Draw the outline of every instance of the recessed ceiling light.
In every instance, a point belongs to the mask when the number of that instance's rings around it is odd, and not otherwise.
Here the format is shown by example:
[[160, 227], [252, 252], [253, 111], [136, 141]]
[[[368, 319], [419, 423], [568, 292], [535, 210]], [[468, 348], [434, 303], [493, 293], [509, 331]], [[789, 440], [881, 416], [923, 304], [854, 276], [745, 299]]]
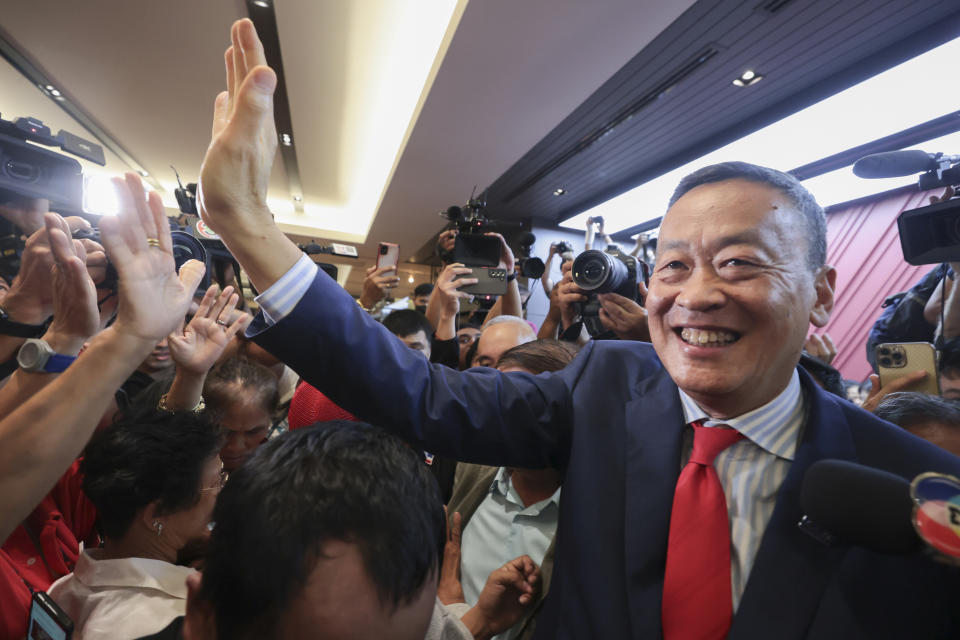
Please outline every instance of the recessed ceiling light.
[[299, 195], [294, 195], [296, 196], [293, 196], [294, 201], [299, 202], [301, 202], [303, 198]]
[[746, 70], [737, 78], [732, 81], [735, 86], [742, 87], [751, 86], [765, 77], [752, 70]]
[[256, 5], [263, 8], [269, 8], [269, 4], [270, 3], [265, 0], [255, 0], [254, 3]]
[[554, 190], [553, 195], [556, 196], [560, 196], [565, 194], [566, 190], [562, 188], [558, 188]]
[[291, 146], [292, 144], [292, 139], [290, 135], [286, 133], [284, 133], [280, 135], [281, 141], [284, 146]]
[[137, 172], [143, 177], [148, 177], [149, 175], [149, 173], [145, 170], [142, 169]]
[[415, 279], [413, 275], [411, 274], [408, 278], [408, 283], [412, 283], [411, 284], [415, 282]]

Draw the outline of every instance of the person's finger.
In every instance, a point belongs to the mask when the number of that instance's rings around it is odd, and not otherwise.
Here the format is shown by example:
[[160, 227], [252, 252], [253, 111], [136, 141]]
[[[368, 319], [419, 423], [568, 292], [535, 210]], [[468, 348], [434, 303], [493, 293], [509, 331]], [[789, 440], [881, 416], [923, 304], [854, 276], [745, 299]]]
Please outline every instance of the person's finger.
[[238, 34], [242, 49], [245, 68], [248, 70], [267, 63], [262, 44], [259, 38], [253, 23], [249, 18], [241, 19], [238, 28]]
[[453, 513], [450, 537], [451, 542], [455, 543], [459, 549], [461, 540], [461, 515], [458, 511]]
[[884, 395], [896, 392], [901, 391], [907, 387], [926, 378], [928, 372], [921, 370], [919, 371], [914, 371], [907, 375], [892, 381], [882, 388]]
[[180, 268], [178, 276], [183, 287], [184, 305], [184, 309], [193, 296], [193, 295], [201, 281], [206, 270], [204, 263], [194, 259], [191, 259], [184, 263]]
[[230, 109], [228, 92], [222, 91], [215, 98], [211, 137], [215, 139], [226, 126], [228, 122]]
[[159, 249], [172, 255], [173, 253], [172, 238], [170, 230], [170, 225], [165, 212], [161, 197], [154, 191], [150, 191], [147, 200], [147, 207], [150, 215], [153, 220], [156, 232], [154, 236], [159, 242]]
[[242, 50], [239, 39], [239, 20], [234, 22], [231, 28], [231, 50], [233, 59], [234, 79], [231, 96], [231, 102], [235, 107], [240, 88], [247, 74], [243, 60]]
[[226, 49], [224, 56], [224, 63], [226, 75], [227, 99], [232, 95], [236, 87], [236, 71], [234, 63], [234, 48], [232, 44]]
[[79, 216], [68, 216], [63, 218], [71, 233], [81, 230], [88, 231], [92, 230], [90, 223], [85, 219]]
[[[216, 317], [217, 323], [227, 323], [227, 327], [232, 322], [234, 309], [236, 309], [236, 305], [239, 300], [239, 295], [236, 293], [231, 293], [222, 311]], [[225, 297], [221, 294], [221, 298]]]
[[209, 313], [217, 296], [218, 288], [217, 284], [211, 284], [206, 291], [194, 314], [194, 317], [199, 318], [205, 318], [209, 317]]
[[234, 99], [234, 104], [227, 128], [236, 129], [239, 140], [256, 136], [264, 127], [269, 128], [273, 126], [273, 94], [278, 80], [275, 73], [270, 67], [260, 66], [251, 70], [241, 85]]
[[[147, 249], [146, 236], [139, 214], [136, 209], [135, 196], [129, 189], [128, 185], [124, 178], [116, 177], [112, 181], [117, 192], [120, 210], [116, 217], [110, 218], [118, 222], [120, 235], [131, 253], [137, 253]], [[101, 223], [101, 237], [103, 236], [102, 223], [109, 218], [102, 218]]]
[[828, 349], [831, 355], [835, 355], [837, 351], [835, 344], [829, 334], [822, 334], [823, 341]]
[[365, 277], [369, 278], [371, 276], [377, 271], [378, 271], [378, 267], [375, 265], [371, 265], [370, 267], [366, 269], [365, 276]]
[[69, 237], [63, 230], [60, 225], [62, 218], [58, 215], [54, 213], [49, 213], [44, 216], [44, 220], [48, 241], [55, 263], [62, 267], [70, 258], [75, 257], [72, 241]]
[[637, 282], [639, 303], [642, 307], [644, 305], [648, 294], [648, 288], [642, 279]]
[[101, 235], [101, 239], [105, 247], [108, 258], [119, 268], [133, 258], [132, 253], [123, 235], [122, 227], [119, 220], [113, 217], [104, 217], [99, 224]]
[[[209, 316], [213, 320], [218, 321], [223, 311], [227, 306], [234, 294], [233, 286], [227, 286], [221, 293], [214, 304]], [[237, 302], [234, 299], [234, 304]]]
[[238, 333], [246, 328], [252, 321], [252, 317], [246, 313], [242, 313], [228, 326], [225, 333], [227, 338], [230, 339]]
[[147, 195], [139, 175], [132, 172], [128, 172], [124, 174], [124, 179], [128, 189], [132, 197], [134, 206], [142, 228], [147, 238], [157, 238], [157, 224], [148, 206], [147, 199]]

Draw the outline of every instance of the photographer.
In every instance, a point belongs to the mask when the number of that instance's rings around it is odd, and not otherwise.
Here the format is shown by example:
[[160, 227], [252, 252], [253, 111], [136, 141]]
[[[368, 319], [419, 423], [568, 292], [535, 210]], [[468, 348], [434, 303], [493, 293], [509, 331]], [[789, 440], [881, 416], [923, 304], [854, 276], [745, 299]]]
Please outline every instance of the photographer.
[[[620, 339], [650, 342], [650, 336], [647, 324], [647, 314], [642, 304], [647, 294], [647, 289], [643, 281], [639, 279], [637, 286], [640, 303], [615, 293], [606, 293], [596, 294], [601, 305], [598, 314], [601, 325]], [[589, 339], [585, 326], [578, 319], [577, 305], [587, 302], [587, 294], [574, 283], [572, 273], [572, 262], [565, 264], [563, 278], [560, 283], [557, 298], [564, 330], [564, 338], [582, 345]]]
[[[57, 349], [62, 361], [74, 361], [59, 375], [39, 358], [21, 353], [21, 370], [0, 393], [0, 405], [18, 407], [0, 419], [0, 539], [7, 540], [13, 530], [30, 514], [73, 463], [113, 397], [114, 392], [159, 341], [180, 323], [203, 273], [203, 263], [188, 260], [177, 275], [169, 230], [160, 197], [151, 192], [148, 202], [138, 175], [128, 173], [125, 180], [114, 180], [122, 199], [122, 210], [116, 218], [103, 218], [100, 229], [108, 257], [118, 272], [118, 315], [113, 325], [94, 336], [81, 356], [73, 360], [86, 340], [100, 327], [96, 290], [87, 268], [83, 246], [70, 240], [70, 226], [56, 214], [45, 214], [45, 231], [53, 260], [51, 298], [54, 320], [44, 337], [51, 349]], [[1, 554], [0, 562], [3, 590], [2, 622], [6, 630], [20, 629], [9, 637], [21, 637], [25, 632], [31, 589], [47, 587], [43, 582], [30, 583], [7, 553]], [[51, 509], [68, 509], [73, 505], [53, 505]], [[71, 545], [69, 539], [57, 538], [60, 544]], [[39, 554], [52, 552], [47, 546]]]

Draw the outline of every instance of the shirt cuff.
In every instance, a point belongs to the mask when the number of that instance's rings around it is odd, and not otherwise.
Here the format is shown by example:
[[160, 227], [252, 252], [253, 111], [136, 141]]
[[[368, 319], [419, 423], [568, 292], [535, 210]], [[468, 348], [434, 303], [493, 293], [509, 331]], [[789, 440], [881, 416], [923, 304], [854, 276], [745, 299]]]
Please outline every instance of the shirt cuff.
[[279, 322], [292, 312], [312, 283], [316, 275], [317, 266], [307, 254], [303, 254], [299, 260], [278, 280], [265, 291], [254, 298], [263, 313], [267, 326], [271, 326]]

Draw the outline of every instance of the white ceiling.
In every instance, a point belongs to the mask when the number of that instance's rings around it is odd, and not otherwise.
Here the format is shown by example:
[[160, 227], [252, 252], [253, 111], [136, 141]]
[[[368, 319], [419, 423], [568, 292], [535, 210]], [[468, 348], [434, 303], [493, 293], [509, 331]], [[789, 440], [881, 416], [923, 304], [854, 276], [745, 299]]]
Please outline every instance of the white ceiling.
[[[346, 282], [351, 292], [358, 293], [364, 267], [372, 262], [378, 240], [399, 243], [402, 260], [414, 253], [442, 226], [437, 211], [465, 201], [473, 188], [489, 185], [694, 1], [690, 0], [525, 0], [430, 0], [276, 0], [275, 4], [307, 216], [286, 230], [321, 241], [345, 237], [346, 216], [375, 216], [367, 234], [351, 235], [361, 254]], [[0, 28], [76, 104], [82, 107], [154, 177], [168, 205], [173, 207], [171, 162], [187, 182], [195, 180], [207, 144], [213, 98], [224, 84], [222, 58], [231, 21], [246, 14], [241, 0], [170, 0], [162, 2], [104, 0], [5, 2]], [[62, 128], [90, 138], [43, 94], [8, 68], [0, 69], [2, 117], [37, 115], [55, 131]], [[398, 122], [377, 137], [393, 140], [379, 161], [380, 178], [363, 180], [357, 170], [372, 131], [391, 113]], [[392, 103], [390, 89], [400, 71], [410, 71], [415, 97], [398, 106]], [[286, 176], [278, 159], [271, 182], [271, 198], [288, 202]], [[401, 295], [406, 293], [408, 274], [423, 282], [430, 270], [420, 265], [403, 265]], [[128, 168], [108, 152], [108, 170], [114, 173]], [[415, 23], [433, 24], [427, 36], [414, 31]], [[419, 51], [409, 62], [396, 52]], [[292, 221], [282, 211], [280, 221]]]

